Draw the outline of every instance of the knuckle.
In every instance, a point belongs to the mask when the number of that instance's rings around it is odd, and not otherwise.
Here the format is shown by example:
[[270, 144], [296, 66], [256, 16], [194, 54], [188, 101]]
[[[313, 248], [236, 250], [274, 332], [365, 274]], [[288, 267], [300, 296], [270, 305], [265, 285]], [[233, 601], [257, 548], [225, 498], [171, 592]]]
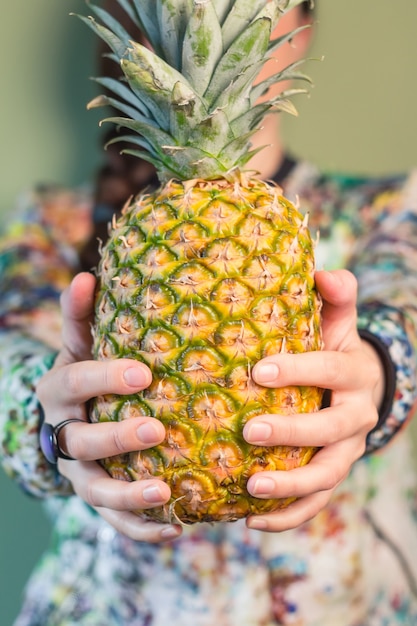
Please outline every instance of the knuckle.
[[114, 370], [118, 365], [118, 361], [106, 361], [98, 364], [101, 365], [101, 376], [104, 389], [109, 390], [114, 386], [115, 373]]
[[[77, 460], [82, 461], [86, 461], [91, 459], [91, 438], [88, 437], [88, 429], [84, 430], [85, 423], [81, 424], [68, 424], [59, 431], [59, 443], [62, 450], [67, 454]], [[78, 417], [74, 419], [82, 419]]]
[[321, 482], [321, 490], [326, 491], [328, 491], [334, 488], [339, 482], [338, 475], [337, 477], [337, 472], [333, 471], [327, 471], [329, 472], [325, 473]]
[[369, 361], [367, 364], [367, 378], [372, 387], [375, 387], [379, 381], [381, 375], [380, 368], [377, 362], [373, 360], [369, 359]]
[[285, 420], [280, 427], [279, 432], [279, 445], [292, 445], [299, 440], [299, 435], [298, 420], [296, 418]]
[[340, 467], [335, 466], [331, 467], [327, 464], [323, 464], [322, 469], [322, 475], [320, 481], [320, 491], [328, 492], [332, 490], [344, 479], [346, 472]]
[[375, 427], [378, 421], [379, 417], [378, 411], [376, 407], [373, 402], [362, 398], [363, 402], [357, 404], [355, 413], [354, 414], [357, 425], [356, 429], [357, 433], [367, 433]]
[[41, 405], [42, 405], [43, 410], [45, 406], [45, 397], [44, 390], [42, 385], [38, 384], [35, 389], [35, 393], [36, 397]]
[[328, 492], [330, 492], [334, 490], [342, 481], [344, 477], [344, 474], [339, 474], [339, 472], [338, 471], [334, 471], [329, 474], [323, 485], [323, 491]]
[[126, 363], [124, 359], [116, 359], [114, 360], [110, 360], [99, 363], [102, 368], [100, 372], [103, 389], [116, 393], [123, 394], [127, 393], [126, 384], [124, 378], [124, 372], [126, 368]]
[[70, 463], [68, 462], [64, 462], [60, 459], [58, 459], [58, 463], [57, 467], [60, 475], [67, 479], [71, 484], [73, 489], [74, 489], [74, 492], [78, 494], [77, 488], [71, 479], [70, 471], [68, 471], [70, 468]]
[[110, 435], [111, 443], [117, 453], [125, 453], [129, 451], [129, 448], [126, 441], [123, 436], [123, 422], [119, 424], [115, 423], [113, 428], [111, 430]]
[[365, 455], [367, 447], [366, 438], [363, 438], [359, 444], [358, 447], [358, 451], [356, 459], [357, 460], [361, 458]]
[[323, 361], [325, 374], [328, 385], [331, 388], [336, 385], [340, 380], [342, 376], [344, 371], [343, 362], [342, 356], [337, 352], [330, 352], [323, 353]]
[[341, 425], [339, 419], [334, 419], [332, 420], [328, 420], [323, 431], [323, 438], [322, 445], [327, 446], [335, 443], [339, 441], [343, 436], [341, 429]]
[[38, 382], [35, 388], [36, 395], [39, 400], [43, 405], [47, 397], [47, 393], [49, 386], [49, 373], [46, 373]]
[[129, 482], [125, 482], [123, 486], [124, 488], [121, 494], [122, 499], [121, 506], [122, 510], [130, 511], [133, 510], [138, 510], [140, 507], [140, 492], [137, 481]]
[[75, 459], [82, 460], [85, 458], [85, 447], [83, 444], [83, 440], [79, 437], [71, 436], [71, 429], [66, 426], [60, 433], [59, 437], [61, 450], [62, 448], [67, 454]]
[[97, 493], [96, 485], [94, 479], [87, 482], [85, 489], [85, 494], [84, 498], [87, 504], [94, 508], [101, 506], [101, 501]]
[[357, 278], [355, 276], [351, 271], [345, 269], [341, 269], [340, 271], [344, 278], [344, 280], [346, 284], [347, 289], [349, 289], [354, 293], [356, 293], [358, 286]]
[[63, 379], [63, 383], [64, 387], [69, 393], [72, 397], [72, 395], [76, 396], [80, 390], [81, 384], [81, 377], [79, 376], [77, 368], [72, 366], [68, 366], [64, 368], [62, 373]]
[[313, 519], [317, 515], [327, 506], [330, 500], [332, 492], [331, 490], [327, 490], [320, 493], [316, 494], [312, 497], [307, 511], [305, 516], [304, 521], [309, 521]]
[[366, 432], [367, 433], [368, 433], [377, 425], [379, 418], [379, 414], [375, 406], [373, 406], [373, 408], [368, 412], [367, 413], [367, 418], [365, 426]]

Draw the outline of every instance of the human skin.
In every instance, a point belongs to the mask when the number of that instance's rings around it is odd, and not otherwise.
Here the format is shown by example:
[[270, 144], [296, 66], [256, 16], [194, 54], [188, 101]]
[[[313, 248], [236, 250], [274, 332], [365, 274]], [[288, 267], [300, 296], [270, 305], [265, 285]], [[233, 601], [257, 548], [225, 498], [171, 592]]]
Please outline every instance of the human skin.
[[[316, 282], [323, 299], [323, 333], [325, 347], [323, 351], [297, 355], [281, 354], [260, 361], [251, 372], [255, 381], [264, 386], [313, 385], [332, 390], [331, 406], [316, 413], [292, 416], [268, 415], [254, 417], [242, 432], [249, 443], [266, 445], [317, 446], [321, 448], [307, 466], [285, 472], [263, 472], [250, 477], [247, 488], [255, 496], [261, 498], [296, 496], [298, 500], [286, 509], [265, 515], [248, 517], [247, 526], [275, 532], [293, 528], [314, 517], [329, 501], [333, 492], [348, 474], [352, 466], [364, 453], [367, 433], [375, 426], [384, 388], [384, 372], [378, 356], [371, 346], [360, 339], [356, 327], [356, 280], [348, 271], [316, 272]], [[54, 426], [65, 419], [78, 418], [85, 422], [71, 423], [60, 432], [60, 445], [75, 461], [59, 460], [58, 469], [72, 484], [74, 491], [119, 531], [134, 539], [155, 542], [173, 539], [181, 534], [181, 527], [144, 521], [130, 510], [162, 505], [169, 500], [170, 490], [164, 482], [156, 479], [126, 483], [110, 478], [96, 461], [104, 457], [151, 447], [161, 442], [165, 435], [163, 425], [152, 417], [133, 418], [119, 423], [88, 424], [86, 402], [92, 397], [105, 393], [130, 394], [145, 388], [150, 384], [151, 374], [144, 364], [126, 359], [102, 362], [91, 361], [91, 326], [95, 278], [82, 272], [62, 295], [63, 332], [61, 349], [52, 370], [40, 381], [37, 391], [45, 413], [45, 420]], [[266, 179], [277, 170], [283, 154], [279, 131], [279, 115], [269, 115], [255, 137], [254, 147], [269, 144], [249, 165]], [[294, 41], [279, 50], [279, 64], [286, 65], [304, 56], [310, 37], [308, 29], [301, 32]], [[274, 37], [303, 24], [299, 8], [291, 11], [281, 20]], [[260, 79], [278, 68], [269, 65], [263, 70]], [[278, 90], [289, 86], [279, 85]], [[56, 389], [64, 390], [56, 395]]]
[[[282, 354], [260, 360], [251, 373], [255, 381], [265, 386], [277, 387], [296, 384], [320, 386], [332, 390], [332, 405], [316, 413], [287, 416], [269, 415], [255, 417], [245, 427], [243, 433], [249, 443], [266, 445], [317, 446], [321, 449], [307, 466], [285, 472], [262, 472], [251, 477], [248, 483], [249, 492], [259, 498], [297, 496], [298, 500], [286, 509], [274, 513], [249, 517], [246, 524], [251, 528], [276, 532], [296, 527], [316, 515], [328, 502], [334, 490], [346, 477], [355, 461], [364, 454], [367, 434], [377, 422], [377, 409], [383, 393], [383, 375], [382, 366], [372, 348], [359, 337], [356, 328], [356, 280], [349, 271], [341, 270], [333, 272], [316, 272], [316, 283], [323, 299], [323, 337], [326, 350], [296, 355]], [[164, 482], [157, 479], [127, 483], [110, 478], [95, 460], [121, 453], [148, 448], [161, 442], [165, 435], [163, 425], [155, 418], [143, 417], [117, 422], [94, 424], [88, 423], [86, 401], [92, 397], [105, 393], [130, 394], [148, 387], [152, 375], [145, 365], [133, 360], [123, 359], [100, 362], [92, 361], [90, 326], [93, 309], [95, 277], [88, 273], [78, 274], [62, 296], [63, 330], [63, 346], [52, 369], [41, 379], [37, 391], [45, 413], [45, 420], [53, 425], [70, 418], [77, 418], [84, 422], [71, 423], [60, 432], [60, 445], [65, 452], [77, 460], [71, 461], [59, 460], [58, 469], [72, 484], [74, 491], [119, 531], [134, 539], [155, 542], [174, 538], [182, 533], [177, 525], [162, 525], [140, 519], [131, 510], [161, 505], [169, 500], [170, 490]]]

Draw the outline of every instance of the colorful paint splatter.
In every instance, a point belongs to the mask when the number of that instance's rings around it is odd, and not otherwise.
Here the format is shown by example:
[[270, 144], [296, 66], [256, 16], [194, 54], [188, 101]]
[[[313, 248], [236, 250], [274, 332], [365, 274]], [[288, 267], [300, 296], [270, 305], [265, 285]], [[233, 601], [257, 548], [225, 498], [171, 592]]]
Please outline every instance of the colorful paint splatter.
[[212, 626], [389, 626], [417, 624], [417, 491], [408, 431], [404, 426], [411, 414], [416, 395], [415, 352], [417, 345], [417, 182], [415, 176], [381, 180], [357, 180], [321, 175], [308, 163], [298, 163], [283, 184], [287, 196], [299, 196], [302, 210], [310, 212], [310, 225], [320, 231], [317, 266], [329, 269], [349, 266], [359, 279], [359, 327], [375, 336], [394, 367], [393, 400], [387, 414], [368, 439], [368, 455], [356, 463], [348, 479], [340, 486], [329, 505], [314, 519], [296, 530], [274, 535], [247, 530], [244, 523], [192, 526], [173, 544], [154, 545], [132, 541], [120, 535], [71, 492], [71, 486], [48, 466], [38, 448], [39, 415], [34, 390], [37, 381], [52, 364], [59, 342], [58, 296], [78, 268], [78, 252], [91, 232], [91, 203], [87, 193], [51, 188], [36, 190], [25, 198], [22, 214], [0, 241], [1, 302], [0, 307], [0, 446], [2, 463], [7, 473], [32, 495], [43, 498], [55, 526], [52, 542], [29, 582], [21, 613], [14, 626]]

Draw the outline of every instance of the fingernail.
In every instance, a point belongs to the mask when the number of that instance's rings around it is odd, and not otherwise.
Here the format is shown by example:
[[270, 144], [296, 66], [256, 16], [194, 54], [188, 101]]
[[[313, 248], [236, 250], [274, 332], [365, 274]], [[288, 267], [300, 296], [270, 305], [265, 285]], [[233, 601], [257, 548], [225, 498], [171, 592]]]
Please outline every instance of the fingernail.
[[274, 489], [274, 482], [271, 478], [265, 477], [261, 477], [254, 481], [253, 487], [251, 484], [250, 491], [252, 495], [257, 496], [270, 496]]
[[163, 497], [159, 488], [156, 484], [151, 486], [147, 486], [143, 491], [143, 498], [147, 503], [154, 504], [161, 503], [165, 502], [165, 498]]
[[250, 423], [245, 426], [244, 432], [246, 440], [250, 443], [256, 444], [260, 444], [264, 443], [268, 441], [272, 434], [272, 428], [269, 423], [261, 422], [257, 422], [252, 424]]
[[180, 530], [176, 527], [171, 526], [164, 528], [160, 533], [162, 538], [167, 539], [171, 539], [176, 538], [179, 534]]
[[279, 375], [279, 370], [278, 366], [274, 363], [260, 363], [255, 366], [253, 373], [253, 377], [255, 381], [260, 384], [271, 383], [275, 383]]
[[158, 428], [156, 423], [152, 422], [147, 422], [140, 425], [137, 429], [137, 435], [140, 441], [146, 444], [157, 444], [161, 442], [161, 437], [160, 428]]
[[255, 518], [251, 518], [248, 522], [248, 526], [250, 529], [259, 530], [265, 530], [267, 527], [267, 523], [264, 519], [253, 517]]
[[141, 387], [150, 383], [150, 379], [145, 370], [141, 368], [137, 367], [131, 367], [124, 371], [123, 377], [125, 381], [129, 386], [134, 387]]

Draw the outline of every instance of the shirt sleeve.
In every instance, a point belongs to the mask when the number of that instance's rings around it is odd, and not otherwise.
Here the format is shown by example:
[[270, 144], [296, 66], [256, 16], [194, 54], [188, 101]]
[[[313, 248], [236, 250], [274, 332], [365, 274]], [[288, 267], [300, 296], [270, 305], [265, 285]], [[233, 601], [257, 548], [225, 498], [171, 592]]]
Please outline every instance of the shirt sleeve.
[[0, 458], [6, 474], [16, 481], [24, 491], [33, 496], [41, 498], [53, 495], [69, 495], [72, 491], [69, 482], [58, 473], [55, 467], [47, 462], [39, 447], [39, 428], [40, 422], [39, 407], [35, 391], [37, 382], [50, 368], [54, 362], [55, 354], [52, 350], [43, 344], [26, 336], [21, 331], [4, 330], [0, 331], [0, 395], [1, 399], [0, 422]]
[[357, 277], [359, 286], [358, 317], [358, 326], [363, 338], [371, 342], [380, 354], [385, 371], [386, 391], [377, 426], [369, 433], [367, 441], [367, 453], [373, 452], [388, 444], [395, 435], [413, 416], [417, 395], [416, 355], [417, 351], [417, 173], [412, 173], [393, 205], [393, 210], [384, 214], [372, 233], [362, 242], [351, 268]]
[[71, 493], [70, 483], [56, 472], [56, 468], [48, 464], [39, 447], [39, 408], [36, 393], [36, 384], [53, 364], [60, 342], [61, 318], [59, 304], [60, 295], [78, 269], [76, 248], [70, 244], [79, 237], [79, 233], [74, 233], [73, 224], [77, 222], [77, 211], [82, 206], [81, 214], [85, 216], [85, 205], [74, 194], [54, 189], [44, 190], [27, 195], [24, 207], [0, 238], [0, 427], [0, 460], [5, 471], [27, 492], [36, 497], [45, 497], [51, 495], [66, 495]]

